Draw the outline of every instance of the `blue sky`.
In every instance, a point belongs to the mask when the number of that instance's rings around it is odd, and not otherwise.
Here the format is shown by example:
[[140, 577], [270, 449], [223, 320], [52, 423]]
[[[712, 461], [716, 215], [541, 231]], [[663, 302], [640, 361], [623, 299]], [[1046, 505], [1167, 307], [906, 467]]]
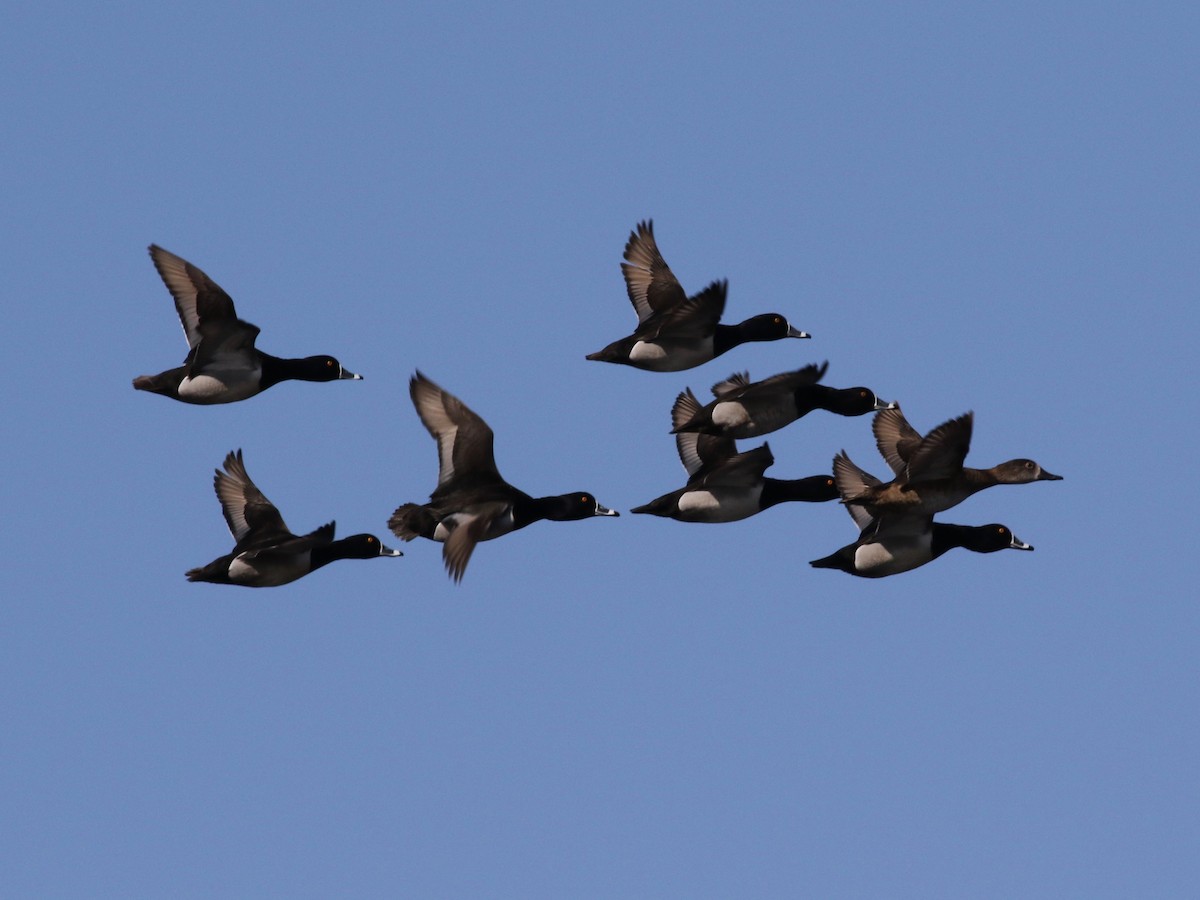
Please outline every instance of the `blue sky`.
[[[1183, 4], [682, 4], [361, 6], [208, 4], [193, 8], [135, 2], [101, 7], [49, 3], [12, 11], [0, 40], [5, 211], [5, 556], [0, 655], [0, 881], [11, 896], [824, 897], [1193, 896], [1200, 794], [1193, 477], [1178, 454], [1195, 433], [1197, 242], [1197, 12]], [[639, 516], [537, 526], [479, 548], [460, 587], [445, 577], [437, 544], [414, 542], [399, 560], [338, 563], [286, 588], [258, 591], [186, 583], [182, 575], [232, 546], [211, 487], [212, 469], [239, 446], [251, 475], [298, 532], [336, 518], [340, 534], [385, 530], [390, 511], [434, 488], [437, 453], [408, 401], [407, 380], [417, 367], [465, 401], [493, 426], [500, 472], [535, 495], [584, 489], [624, 511], [684, 483], [668, 430], [671, 401], [746, 368], [756, 378], [828, 359], [831, 386], [866, 385], [901, 404], [919, 430], [974, 409], [974, 465], [1031, 455], [1065, 481], [988, 490], [941, 517], [960, 524], [1007, 523], [1036, 553], [952, 554], [918, 571], [872, 583], [806, 565], [855, 537], [837, 505], [784, 505], [742, 522], [708, 527]], [[131, 390], [130, 378], [179, 364], [185, 348], [173, 307], [145, 252], [153, 241], [194, 262], [230, 292], [269, 353], [333, 353], [364, 382], [283, 385], [240, 405], [197, 409]], [[815, 338], [743, 347], [691, 372], [654, 374], [582, 359], [634, 326], [618, 265], [629, 229], [646, 216], [686, 289], [729, 278], [728, 320], [778, 310]], [[770, 437], [776, 478], [825, 472], [838, 449], [881, 476], [868, 420], [815, 414]]]

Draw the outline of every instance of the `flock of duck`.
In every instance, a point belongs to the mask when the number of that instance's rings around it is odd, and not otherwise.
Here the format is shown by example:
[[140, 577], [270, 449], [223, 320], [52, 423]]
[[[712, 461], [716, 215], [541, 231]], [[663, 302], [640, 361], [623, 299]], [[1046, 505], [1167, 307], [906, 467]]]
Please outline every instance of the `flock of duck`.
[[[823, 362], [754, 382], [739, 372], [711, 387], [714, 399], [703, 406], [689, 388], [678, 395], [670, 413], [678, 454], [687, 474], [687, 484], [630, 511], [690, 522], [718, 523], [742, 520], [783, 501], [842, 501], [859, 531], [857, 540], [810, 564], [864, 577], [882, 577], [918, 568], [957, 546], [982, 553], [1006, 549], [1033, 550], [1002, 524], [967, 526], [934, 522], [935, 516], [992, 485], [1062, 480], [1028, 459], [1014, 459], [985, 470], [964, 467], [974, 422], [971, 412], [948, 421], [923, 436], [907, 422], [897, 403], [882, 401], [867, 387], [836, 389], [820, 384], [829, 364]], [[495, 466], [492, 429], [462, 401], [417, 371], [410, 380], [410, 395], [419, 418], [438, 445], [438, 481], [427, 503], [402, 503], [387, 520], [390, 530], [404, 542], [421, 537], [442, 543], [445, 569], [460, 582], [476, 545], [542, 520], [567, 521], [620, 515], [584, 491], [534, 498], [505, 481]], [[134, 379], [133, 387], [196, 405], [243, 401], [282, 381], [361, 380], [331, 356], [280, 359], [255, 348], [259, 328], [238, 318], [231, 297], [196, 266], [154, 244], [149, 256], [173, 298], [190, 348], [182, 366]], [[650, 220], [630, 234], [621, 268], [638, 323], [633, 333], [586, 357], [661, 373], [697, 367], [746, 342], [810, 337], [776, 312], [755, 316], [735, 325], [721, 324], [728, 282], [716, 281], [689, 298], [659, 252]], [[335, 560], [402, 556], [370, 533], [335, 540], [335, 522], [297, 536], [247, 474], [241, 450], [228, 453], [213, 485], [235, 544], [231, 552], [186, 573], [188, 580], [259, 587], [287, 584]], [[767, 443], [739, 453], [735, 442], [778, 430], [817, 409], [852, 417], [874, 412], [873, 431], [879, 451], [895, 476], [886, 483], [855, 465], [843, 451], [833, 459], [833, 474], [786, 480], [764, 476], [775, 460]]]

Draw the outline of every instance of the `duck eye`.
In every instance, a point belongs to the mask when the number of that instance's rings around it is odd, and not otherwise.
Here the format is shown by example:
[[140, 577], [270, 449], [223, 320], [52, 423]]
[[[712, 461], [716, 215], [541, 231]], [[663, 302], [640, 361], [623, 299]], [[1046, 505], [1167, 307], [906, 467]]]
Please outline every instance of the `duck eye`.
[[374, 544], [375, 542], [375, 538], [371, 536], [368, 536], [367, 541], [368, 544]]
[[326, 360], [326, 366], [330, 368], [332, 368], [334, 364], [333, 360], [329, 359], [330, 360]]

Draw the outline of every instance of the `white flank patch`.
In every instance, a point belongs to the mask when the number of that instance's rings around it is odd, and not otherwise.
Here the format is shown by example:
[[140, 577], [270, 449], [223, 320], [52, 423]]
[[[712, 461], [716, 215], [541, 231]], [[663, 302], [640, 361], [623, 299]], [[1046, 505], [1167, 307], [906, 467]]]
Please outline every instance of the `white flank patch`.
[[633, 361], [644, 363], [650, 363], [662, 361], [666, 356], [665, 350], [657, 344], [638, 341], [634, 345], [630, 352], [629, 358]]
[[863, 545], [855, 553], [855, 568], [860, 574], [870, 577], [882, 577], [912, 570], [930, 561], [932, 533], [927, 532], [920, 535], [889, 538], [882, 542], [874, 542]]
[[712, 420], [715, 425], [725, 428], [732, 428], [745, 425], [750, 421], [749, 416], [745, 408], [740, 402], [733, 401], [717, 402], [712, 411]]
[[682, 495], [678, 502], [679, 509], [683, 513], [705, 512], [719, 508], [720, 503], [713, 493], [709, 491], [691, 491]]
[[292, 582], [306, 574], [308, 570], [308, 552], [284, 556], [268, 553], [264, 557], [264, 561], [269, 561], [269, 569], [260, 569], [256, 564], [256, 557], [249, 557], [244, 553], [235, 558], [230, 564], [228, 572], [231, 579], [240, 583], [260, 587], [278, 586]]
[[729, 522], [741, 520], [759, 512], [759, 500], [762, 489], [761, 485], [752, 491], [708, 490], [689, 491], [682, 495], [678, 502], [680, 513], [686, 519], [702, 520], [708, 522]]

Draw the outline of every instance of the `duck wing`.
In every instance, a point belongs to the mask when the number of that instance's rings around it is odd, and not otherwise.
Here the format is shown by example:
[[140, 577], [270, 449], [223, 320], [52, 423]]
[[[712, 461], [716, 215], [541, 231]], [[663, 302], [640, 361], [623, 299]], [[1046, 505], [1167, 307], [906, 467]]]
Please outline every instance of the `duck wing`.
[[203, 321], [235, 321], [237, 317], [232, 298], [200, 269], [185, 260], [154, 244], [150, 244], [149, 252], [156, 269], [172, 296], [190, 348], [195, 348], [202, 337], [200, 326]]
[[906, 461], [907, 465], [905, 478], [908, 482], [937, 480], [951, 477], [961, 472], [965, 458], [969, 450], [973, 425], [973, 412], [969, 412], [942, 424], [929, 433]]
[[[675, 436], [678, 455], [689, 476], [689, 483], [737, 454], [735, 440], [722, 435], [713, 435], [694, 432], [677, 432]], [[678, 395], [672, 410], [672, 427], [677, 428], [685, 425], [701, 412], [701, 405], [689, 388]]]
[[315, 547], [332, 543], [335, 532], [335, 522], [332, 521], [305, 535], [301, 536], [291, 536], [282, 540], [268, 540], [264, 538], [252, 538], [245, 547], [240, 545], [237, 551], [251, 558], [255, 558], [272, 553], [277, 553], [282, 556], [290, 556], [311, 550]]
[[903, 476], [907, 473], [908, 461], [914, 456], [922, 441], [922, 436], [907, 421], [899, 407], [879, 411], [873, 420], [872, 429], [876, 440], [877, 448], [896, 476]]
[[[833, 458], [833, 472], [836, 486], [840, 495], [844, 498], [849, 497], [857, 497], [869, 488], [882, 483], [879, 479], [862, 469], [852, 462], [843, 449]], [[874, 520], [863, 506], [846, 502], [845, 507], [861, 533]]]
[[653, 233], [652, 219], [638, 223], [636, 231], [631, 233], [624, 252], [625, 261], [621, 266], [625, 281], [628, 295], [638, 317], [639, 324], [643, 324], [655, 314], [664, 312], [686, 301], [686, 294], [659, 252]]
[[493, 449], [494, 437], [492, 430], [483, 420], [456, 397], [443, 389], [418, 371], [410, 380], [410, 396], [421, 421], [438, 444], [439, 472], [437, 487], [432, 495], [436, 498], [470, 486], [504, 483], [495, 465]]
[[508, 504], [498, 501], [489, 503], [475, 504], [469, 513], [460, 513], [457, 518], [457, 524], [448, 536], [443, 545], [443, 560], [446, 569], [456, 583], [460, 582], [475, 548], [491, 528], [492, 522], [507, 509]]
[[201, 339], [191, 350], [185, 362], [190, 374], [201, 372], [208, 368], [253, 369], [257, 364], [254, 354], [256, 339], [260, 332], [258, 326], [236, 319], [203, 319], [197, 329]]
[[780, 373], [746, 386], [741, 394], [741, 398], [769, 395], [788, 394], [801, 387], [818, 383], [823, 377], [828, 368], [828, 360], [820, 364], [811, 364], [798, 370]]
[[643, 322], [635, 334], [639, 339], [656, 339], [666, 335], [673, 339], [701, 339], [709, 337], [714, 333], [723, 313], [726, 299], [727, 281], [716, 281], [697, 294], [662, 312], [657, 312], [649, 319]]
[[751, 487], [761, 483], [766, 469], [775, 461], [767, 443], [756, 448], [734, 455], [701, 474], [701, 478], [689, 480], [689, 486], [696, 482], [708, 487]]
[[[217, 470], [214, 479], [214, 488], [221, 506], [224, 517], [238, 547], [243, 548], [244, 542], [258, 543], [262, 541], [274, 543], [294, 538], [277, 509], [261, 492], [247, 474], [242, 457], [242, 450], [228, 453], [224, 463], [224, 472]], [[332, 538], [332, 522], [329, 527]]]
[[722, 400], [729, 399], [738, 395], [752, 385], [748, 371], [734, 373], [724, 380], [711, 386], [711, 391], [715, 397]]

